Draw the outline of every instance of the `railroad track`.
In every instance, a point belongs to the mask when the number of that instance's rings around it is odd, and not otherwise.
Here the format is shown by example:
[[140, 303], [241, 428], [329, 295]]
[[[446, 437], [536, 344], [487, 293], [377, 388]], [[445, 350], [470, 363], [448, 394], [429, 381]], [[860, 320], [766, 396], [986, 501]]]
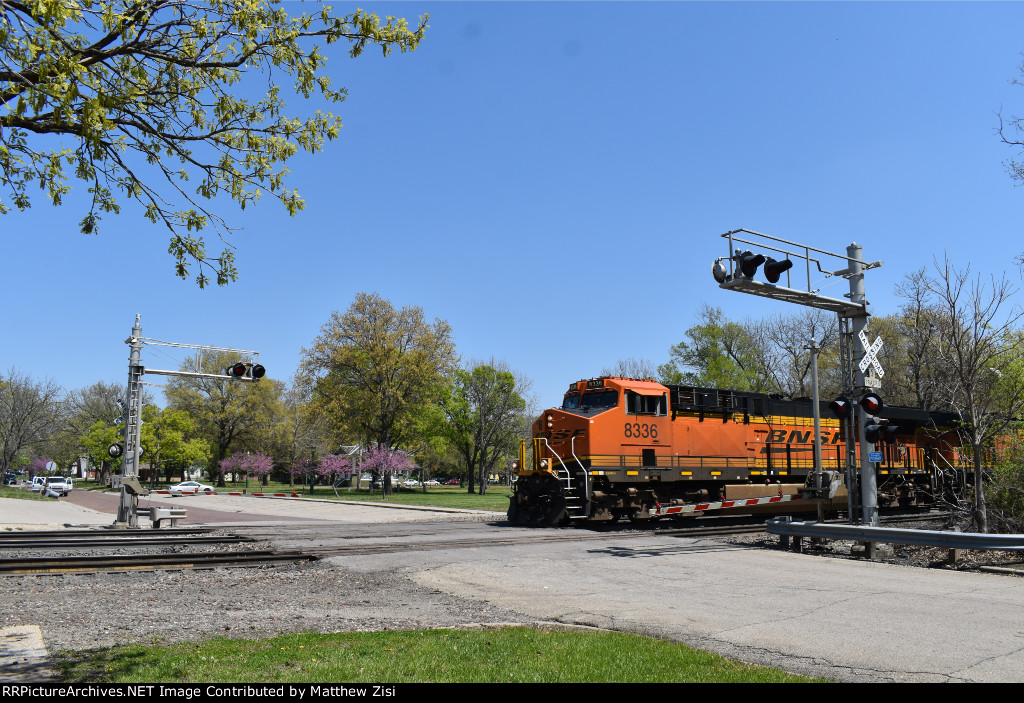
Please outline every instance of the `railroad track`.
[[62, 556], [0, 557], [0, 576], [185, 569], [253, 566], [315, 560], [315, 556], [299, 551], [238, 550], [198, 552], [151, 552], [128, 554], [83, 554], [79, 552], [113, 548], [176, 548], [184, 546], [231, 545], [254, 542], [254, 538], [235, 534], [214, 534], [210, 528], [174, 528], [165, 530], [65, 530], [0, 533], [0, 552], [27, 549], [40, 551], [63, 550]]
[[[587, 531], [583, 530], [531, 530], [505, 536], [498, 534], [443, 539], [425, 534], [422, 542], [409, 533], [387, 535], [388, 542], [308, 545], [302, 548], [271, 551], [239, 550], [232, 551], [117, 555], [66, 555], [58, 557], [16, 557], [0, 559], [0, 575], [32, 575], [126, 571], [239, 567], [312, 561], [325, 557], [366, 555], [418, 551], [491, 548], [505, 546], [572, 541], [616, 540], [647, 536], [703, 537], [764, 534], [766, 529], [761, 521], [749, 524], [703, 525], [639, 529]], [[0, 533], [0, 550], [28, 548], [77, 550], [90, 548], [232, 544], [283, 537], [281, 527], [277, 527], [270, 533], [259, 528], [249, 531], [249, 535], [214, 535], [209, 528], [180, 528], [167, 530], [126, 531], [68, 530], [27, 533]], [[909, 515], [884, 518], [885, 523], [942, 519], [941, 515]], [[296, 527], [294, 532], [303, 532], [309, 529]], [[392, 541], [397, 537], [407, 538], [404, 542]], [[337, 539], [352, 539], [345, 535], [337, 535]], [[335, 537], [320, 534], [323, 539], [329, 540]]]
[[316, 560], [316, 556], [300, 552], [248, 551], [231, 552], [205, 552], [186, 554], [102, 555], [53, 558], [43, 557], [31, 557], [0, 560], [0, 576], [37, 575], [123, 571], [175, 570], [186, 569], [255, 566]]

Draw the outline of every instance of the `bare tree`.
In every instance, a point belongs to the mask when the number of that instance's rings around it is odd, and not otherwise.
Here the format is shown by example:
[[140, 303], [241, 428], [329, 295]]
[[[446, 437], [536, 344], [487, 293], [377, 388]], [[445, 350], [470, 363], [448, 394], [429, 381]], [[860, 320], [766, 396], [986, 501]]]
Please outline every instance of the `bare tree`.
[[599, 374], [602, 376], [616, 376], [641, 379], [653, 378], [657, 378], [657, 370], [653, 362], [646, 359], [634, 357], [628, 357], [630, 358], [618, 360], [612, 368], [604, 367]]
[[[808, 347], [812, 337], [823, 350], [835, 349], [838, 337], [838, 326], [836, 316], [821, 309], [805, 308], [796, 313], [788, 315], [779, 314], [759, 320], [748, 320], [746, 324], [758, 350], [759, 366], [764, 369], [767, 387], [787, 397], [809, 397], [811, 393], [811, 353]], [[819, 368], [825, 363], [819, 358]]]
[[49, 442], [57, 431], [64, 415], [61, 403], [62, 389], [49, 379], [36, 382], [12, 368], [0, 380], [0, 473], [9, 470], [16, 455], [24, 449], [40, 448]]
[[1011, 286], [1005, 274], [986, 283], [980, 275], [972, 276], [969, 265], [963, 270], [957, 269], [946, 256], [943, 262], [935, 262], [936, 274], [927, 280], [928, 291], [934, 295], [945, 332], [938, 344], [939, 360], [949, 374], [940, 391], [943, 401], [960, 416], [963, 439], [971, 446], [974, 472], [974, 495], [973, 518], [980, 532], [988, 531], [983, 475], [982, 451], [1019, 416], [1024, 406], [1024, 380], [1019, 368], [1024, 339], [1018, 327], [1024, 311], [1010, 301], [1017, 290]]

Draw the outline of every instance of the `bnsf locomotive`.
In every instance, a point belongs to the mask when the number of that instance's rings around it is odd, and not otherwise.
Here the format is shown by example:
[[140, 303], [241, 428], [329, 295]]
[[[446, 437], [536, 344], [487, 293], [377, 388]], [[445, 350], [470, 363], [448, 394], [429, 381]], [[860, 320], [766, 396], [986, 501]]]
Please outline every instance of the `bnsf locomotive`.
[[[758, 393], [659, 384], [653, 381], [603, 376], [571, 384], [560, 408], [549, 409], [534, 422], [532, 463], [525, 463], [525, 451], [516, 468], [508, 516], [513, 524], [551, 525], [571, 521], [645, 520], [674, 514], [698, 515], [711, 507], [726, 508], [737, 499], [754, 505], [760, 497], [768, 505], [742, 511], [815, 511], [818, 501], [799, 497], [814, 469], [812, 403], [808, 400], [787, 400]], [[894, 438], [876, 446], [884, 459], [876, 464], [880, 507], [930, 505], [942, 489], [942, 469], [961, 465], [954, 435], [935, 430], [953, 419], [913, 408], [886, 406], [885, 416], [898, 427]], [[826, 510], [847, 509], [847, 492], [841, 484], [846, 452], [843, 426], [821, 405], [822, 468], [829, 473], [832, 488]], [[783, 505], [770, 505], [773, 500], [787, 500]]]

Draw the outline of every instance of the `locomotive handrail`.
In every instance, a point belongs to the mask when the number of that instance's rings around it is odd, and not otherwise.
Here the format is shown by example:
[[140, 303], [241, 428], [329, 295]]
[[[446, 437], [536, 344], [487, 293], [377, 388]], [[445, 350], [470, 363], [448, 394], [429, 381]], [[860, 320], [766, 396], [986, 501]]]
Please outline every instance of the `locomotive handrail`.
[[584, 479], [584, 500], [589, 501], [590, 492], [589, 491], [589, 478], [587, 470], [583, 465], [575, 453], [574, 448], [575, 436], [571, 437], [570, 450], [575, 461], [582, 471]]
[[551, 453], [552, 453], [562, 466], [568, 476], [568, 470], [559, 454], [553, 449], [548, 441], [548, 437], [543, 437], [545, 445]]

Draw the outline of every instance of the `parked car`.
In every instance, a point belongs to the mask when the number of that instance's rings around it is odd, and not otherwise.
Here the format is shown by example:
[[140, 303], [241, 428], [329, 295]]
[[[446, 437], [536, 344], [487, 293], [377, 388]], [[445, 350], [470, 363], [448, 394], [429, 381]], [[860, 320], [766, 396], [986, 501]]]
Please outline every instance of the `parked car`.
[[424, 485], [429, 486], [437, 486], [441, 485], [440, 481], [432, 479], [424, 482]]
[[404, 481], [402, 485], [406, 487], [415, 487], [420, 485], [420, 481], [411, 478]]
[[68, 478], [60, 477], [51, 477], [45, 480], [45, 488], [41, 490], [61, 496], [67, 496], [73, 489], [73, 480]]
[[4, 485], [16, 485], [18, 482], [18, 476], [13, 472], [6, 472], [4, 475]]
[[186, 481], [170, 486], [168, 490], [186, 493], [192, 493], [205, 492], [207, 493], [214, 492], [214, 486], [203, 484], [195, 481]]
[[448, 479], [450, 480], [444, 482], [444, 485], [461, 485], [461, 481], [462, 480], [453, 478], [454, 479]]

